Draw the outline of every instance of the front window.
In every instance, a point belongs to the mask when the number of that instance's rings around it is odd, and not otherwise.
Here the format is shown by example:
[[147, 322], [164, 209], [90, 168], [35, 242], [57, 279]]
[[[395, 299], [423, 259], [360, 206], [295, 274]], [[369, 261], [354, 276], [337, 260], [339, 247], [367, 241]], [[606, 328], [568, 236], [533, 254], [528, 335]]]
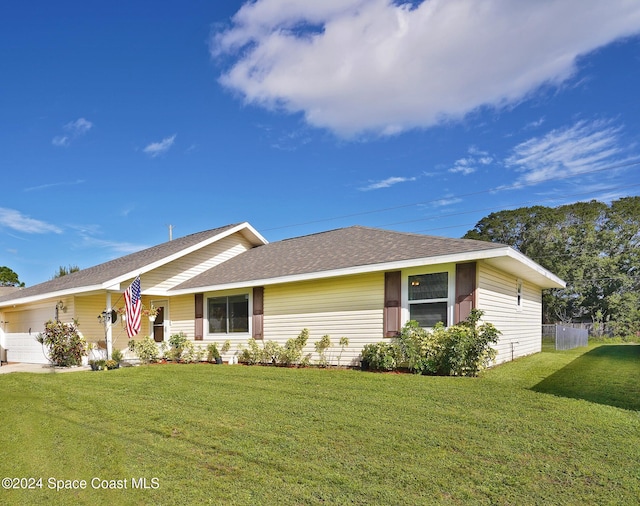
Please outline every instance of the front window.
[[410, 319], [418, 322], [421, 327], [433, 327], [436, 323], [441, 322], [447, 325], [448, 303], [448, 272], [440, 272], [442, 273], [425, 274], [409, 276], [408, 281], [409, 283], [408, 292]]
[[228, 333], [249, 332], [249, 299], [248, 294], [242, 294], [240, 295], [214, 297], [208, 298], [208, 311], [209, 333]]

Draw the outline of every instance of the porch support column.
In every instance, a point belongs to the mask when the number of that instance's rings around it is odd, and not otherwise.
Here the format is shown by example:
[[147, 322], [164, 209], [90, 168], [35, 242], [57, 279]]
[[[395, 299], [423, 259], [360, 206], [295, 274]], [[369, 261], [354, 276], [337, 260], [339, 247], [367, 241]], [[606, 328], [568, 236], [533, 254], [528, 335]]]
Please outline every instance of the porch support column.
[[112, 309], [111, 304], [111, 293], [107, 290], [106, 297], [106, 308], [107, 312], [105, 324], [105, 338], [107, 350], [107, 359], [110, 359], [112, 355], [112, 330], [111, 313]]

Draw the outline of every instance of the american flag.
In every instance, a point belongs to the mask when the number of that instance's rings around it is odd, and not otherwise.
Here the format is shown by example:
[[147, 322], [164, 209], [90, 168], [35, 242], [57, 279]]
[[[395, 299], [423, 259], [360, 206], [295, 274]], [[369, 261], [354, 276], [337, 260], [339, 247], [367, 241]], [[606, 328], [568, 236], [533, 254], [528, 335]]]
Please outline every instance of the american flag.
[[140, 332], [141, 324], [141, 309], [142, 305], [141, 298], [141, 285], [139, 275], [125, 291], [124, 294], [126, 314], [126, 324], [128, 337], [131, 338]]

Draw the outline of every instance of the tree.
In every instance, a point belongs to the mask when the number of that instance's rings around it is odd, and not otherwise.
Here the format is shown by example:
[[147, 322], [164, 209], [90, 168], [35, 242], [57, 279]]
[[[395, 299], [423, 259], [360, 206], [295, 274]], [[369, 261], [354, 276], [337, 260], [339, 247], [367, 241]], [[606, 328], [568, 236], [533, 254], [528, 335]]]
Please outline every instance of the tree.
[[75, 265], [69, 265], [68, 267], [62, 266], [60, 266], [57, 273], [56, 272], [52, 278], [53, 279], [54, 279], [76, 272], [80, 270], [79, 266]]
[[5, 287], [23, 287], [25, 286], [24, 282], [20, 282], [18, 275], [13, 270], [8, 267], [4, 266], [0, 266], [0, 286]]
[[479, 221], [464, 237], [508, 244], [567, 281], [567, 289], [546, 290], [543, 295], [543, 317], [546, 322], [584, 320], [602, 323], [615, 320], [623, 333], [633, 333], [640, 329], [638, 294], [640, 287], [640, 197], [625, 197], [608, 205], [599, 201], [579, 202], [555, 208], [537, 206], [493, 213]]

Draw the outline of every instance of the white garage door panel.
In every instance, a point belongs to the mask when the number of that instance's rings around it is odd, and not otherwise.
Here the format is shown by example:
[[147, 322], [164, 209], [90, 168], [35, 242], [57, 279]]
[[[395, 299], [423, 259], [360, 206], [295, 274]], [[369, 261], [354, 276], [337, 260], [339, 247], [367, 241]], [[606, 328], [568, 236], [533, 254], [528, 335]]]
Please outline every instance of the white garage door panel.
[[22, 333], [18, 334], [5, 334], [5, 347], [7, 350], [7, 358], [9, 362], [35, 363], [40, 364], [48, 364], [49, 362], [45, 356], [43, 351], [43, 347], [35, 338], [37, 333], [27, 334], [29, 333]]
[[54, 318], [56, 308], [47, 306], [26, 311], [18, 311], [6, 312], [5, 315], [7, 321], [5, 329], [6, 333], [3, 345], [8, 350], [7, 355], [8, 362], [15, 362], [47, 364], [48, 360], [44, 355], [42, 345], [36, 341], [35, 336], [44, 330], [45, 322]]

